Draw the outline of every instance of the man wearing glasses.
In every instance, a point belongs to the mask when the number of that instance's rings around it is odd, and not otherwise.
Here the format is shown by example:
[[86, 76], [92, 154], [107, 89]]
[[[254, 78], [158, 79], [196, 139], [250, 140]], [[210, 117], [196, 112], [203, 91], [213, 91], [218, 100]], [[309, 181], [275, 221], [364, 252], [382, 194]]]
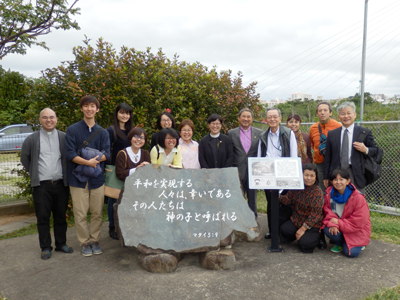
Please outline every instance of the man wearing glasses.
[[340, 167], [349, 171], [351, 181], [362, 194], [365, 194], [365, 187], [366, 181], [362, 169], [362, 155], [373, 156], [376, 154], [378, 149], [370, 130], [362, 143], [358, 141], [360, 135], [365, 128], [359, 126], [355, 126], [354, 122], [356, 118], [356, 111], [354, 103], [350, 102], [344, 102], [338, 106], [337, 110], [339, 120], [342, 124], [342, 126], [329, 132], [327, 139], [324, 169], [324, 183], [325, 187], [328, 187], [330, 173], [337, 168]]
[[[282, 118], [281, 111], [277, 108], [273, 107], [266, 110], [266, 118], [269, 129], [260, 134], [257, 157], [297, 157], [297, 142], [293, 131], [286, 127], [281, 125]], [[271, 190], [265, 190], [267, 202], [268, 229], [271, 230], [271, 209], [272, 199]], [[288, 208], [281, 204], [279, 209], [280, 223], [286, 220], [290, 215]], [[265, 236], [266, 240], [272, 238], [269, 231]]]
[[58, 121], [56, 114], [51, 108], [46, 108], [41, 111], [39, 119], [42, 128], [27, 137], [22, 145], [21, 156], [20, 160], [25, 169], [29, 172], [33, 193], [32, 193], [35, 206], [35, 211], [37, 219], [37, 225], [42, 259], [46, 260], [51, 257], [52, 243], [50, 232], [50, 219], [51, 213], [53, 213], [55, 246], [55, 251], [59, 251], [65, 253], [72, 253], [74, 250], [66, 245], [66, 233], [67, 229], [66, 216], [66, 211], [68, 203], [69, 195], [67, 172], [67, 162], [65, 152], [65, 133], [55, 129]]

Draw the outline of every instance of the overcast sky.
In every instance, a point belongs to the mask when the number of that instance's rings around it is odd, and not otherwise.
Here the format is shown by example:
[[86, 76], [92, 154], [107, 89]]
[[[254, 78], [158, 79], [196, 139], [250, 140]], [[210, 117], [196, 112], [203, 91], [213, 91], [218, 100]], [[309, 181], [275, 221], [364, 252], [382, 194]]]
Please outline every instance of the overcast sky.
[[[257, 91], [263, 100], [286, 99], [296, 92], [311, 94], [314, 99], [321, 95], [325, 100], [354, 95], [359, 89], [365, 0], [284, 0], [280, 1], [264, 0], [220, 0], [186, 1], [82, 0], [77, 3], [82, 12], [77, 18], [81, 31], [54, 31], [38, 40], [46, 40], [51, 52], [38, 47], [29, 49], [27, 55], [7, 55], [0, 63], [4, 68], [20, 72], [29, 77], [39, 77], [41, 70], [59, 66], [62, 61], [73, 60], [72, 48], [81, 44], [85, 34], [91, 39], [93, 46], [98, 38], [103, 37], [105, 41], [112, 43], [118, 51], [122, 45], [144, 51], [149, 46], [155, 53], [160, 47], [170, 59], [176, 52], [182, 61], [197, 62], [210, 67], [217, 66], [220, 71], [230, 69], [235, 73], [241, 71], [244, 75], [244, 84], [257, 80]], [[400, 94], [400, 1], [396, 0], [368, 0], [368, 29], [365, 92], [388, 95]]]

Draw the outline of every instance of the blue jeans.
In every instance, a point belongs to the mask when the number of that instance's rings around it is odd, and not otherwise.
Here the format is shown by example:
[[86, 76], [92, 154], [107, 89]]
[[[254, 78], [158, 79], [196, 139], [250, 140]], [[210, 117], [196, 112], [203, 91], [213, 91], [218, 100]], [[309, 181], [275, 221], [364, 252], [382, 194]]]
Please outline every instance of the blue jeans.
[[107, 207], [109, 223], [109, 227], [115, 227], [114, 222], [114, 211], [113, 204], [115, 204], [117, 200], [113, 198], [107, 197], [108, 198], [108, 202]]
[[329, 228], [325, 226], [324, 231], [325, 235], [337, 245], [343, 247], [342, 251], [344, 255], [351, 258], [359, 256], [362, 247], [353, 247], [349, 252], [349, 249], [344, 238], [342, 233], [340, 232], [337, 233], [337, 235], [332, 235], [334, 234], [329, 233]]

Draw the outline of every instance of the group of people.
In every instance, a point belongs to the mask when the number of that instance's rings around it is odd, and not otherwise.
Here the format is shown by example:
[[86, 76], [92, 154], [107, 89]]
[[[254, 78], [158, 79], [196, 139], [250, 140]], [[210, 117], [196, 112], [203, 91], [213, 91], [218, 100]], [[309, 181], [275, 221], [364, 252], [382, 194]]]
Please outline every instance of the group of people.
[[[360, 253], [369, 243], [371, 231], [371, 224], [369, 214], [369, 208], [365, 199], [365, 180], [362, 169], [363, 156], [369, 155], [374, 156], [378, 150], [370, 130], [364, 140], [358, 139], [365, 128], [355, 125], [356, 113], [355, 105], [351, 102], [344, 102], [337, 107], [338, 116], [340, 123], [331, 118], [332, 114], [332, 108], [330, 102], [320, 102], [317, 107], [316, 111], [319, 121], [311, 126], [309, 134], [301, 133], [299, 129], [301, 121], [298, 115], [288, 116], [287, 125], [291, 128], [290, 137], [287, 128], [276, 124], [281, 122], [281, 112], [275, 108], [267, 110], [266, 118], [270, 129], [260, 137], [260, 143], [259, 156], [284, 156], [301, 157], [303, 168], [304, 190], [289, 191], [284, 195], [280, 196], [280, 216], [279, 220], [281, 243], [296, 241], [301, 250], [306, 253], [312, 253], [316, 247], [324, 250], [327, 246], [324, 234], [335, 246], [330, 250], [335, 253], [342, 253], [349, 257], [357, 257]], [[293, 134], [296, 136], [297, 148], [292, 146]], [[313, 148], [313, 164], [309, 163], [311, 148]], [[272, 147], [270, 155], [264, 148], [268, 144], [267, 149]], [[271, 196], [271, 191], [265, 191], [267, 198]], [[266, 238], [271, 237], [267, 233]]]
[[[116, 176], [123, 181], [141, 167], [149, 163], [189, 169], [237, 167], [243, 192], [247, 197], [249, 207], [257, 219], [256, 190], [249, 188], [248, 157], [300, 157], [303, 164], [304, 190], [290, 191], [281, 197], [280, 216], [280, 234], [282, 243], [297, 240], [303, 252], [312, 252], [317, 245], [323, 247], [321, 242], [324, 232], [336, 245], [333, 250], [354, 257], [368, 244], [370, 232], [369, 210], [364, 197], [364, 185], [359, 168], [362, 155], [373, 155], [377, 148], [371, 134], [363, 141], [357, 141], [358, 126], [354, 127], [355, 109], [353, 103], [343, 103], [338, 109], [340, 123], [331, 119], [332, 109], [328, 102], [321, 102], [316, 109], [320, 121], [311, 127], [310, 134], [300, 132], [301, 118], [296, 114], [288, 116], [287, 127], [281, 125], [282, 115], [278, 108], [269, 108], [266, 113], [268, 128], [267, 132], [253, 127], [253, 112], [248, 108], [242, 109], [238, 115], [239, 126], [228, 131], [226, 135], [222, 133], [223, 119], [219, 114], [212, 114], [207, 121], [210, 132], [197, 142], [192, 139], [196, 127], [190, 119], [182, 119], [176, 132], [175, 120], [168, 110], [159, 115], [157, 121], [158, 132], [152, 134], [150, 151], [144, 150], [148, 137], [143, 128], [132, 126], [132, 107], [123, 103], [118, 105], [113, 116], [113, 124], [105, 130], [95, 122], [95, 117], [100, 108], [100, 103], [94, 96], [88, 95], [80, 99], [80, 107], [83, 117], [81, 121], [70, 126], [65, 133], [56, 129], [58, 119], [55, 112], [49, 108], [42, 109], [39, 118], [41, 129], [28, 137], [22, 145], [21, 162], [30, 175], [36, 213], [42, 259], [49, 259], [53, 250], [50, 232], [50, 216], [53, 212], [55, 250], [70, 254], [74, 250], [66, 244], [66, 225], [65, 214], [70, 193], [73, 204], [76, 230], [83, 257], [102, 253], [99, 241], [104, 201], [104, 168], [106, 163], [115, 165]], [[109, 236], [118, 240], [118, 234], [115, 230], [113, 206], [117, 199], [108, 198]], [[265, 190], [267, 201], [268, 225], [271, 229], [271, 190]], [[90, 228], [87, 223], [87, 212], [91, 213]], [[328, 130], [338, 128], [328, 134]]]

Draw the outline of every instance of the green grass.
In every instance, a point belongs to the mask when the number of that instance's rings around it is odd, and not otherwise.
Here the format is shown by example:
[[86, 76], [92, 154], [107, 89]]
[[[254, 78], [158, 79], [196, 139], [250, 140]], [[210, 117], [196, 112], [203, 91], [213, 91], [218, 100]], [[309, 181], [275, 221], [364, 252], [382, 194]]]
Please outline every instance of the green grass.
[[383, 214], [375, 212], [370, 212], [371, 220], [371, 238], [374, 239], [390, 243], [399, 244], [400, 246], [400, 234], [399, 236], [400, 228], [400, 217], [391, 215]]
[[397, 286], [392, 288], [382, 288], [369, 295], [368, 297], [364, 298], [364, 300], [395, 300], [400, 299], [400, 285]]

